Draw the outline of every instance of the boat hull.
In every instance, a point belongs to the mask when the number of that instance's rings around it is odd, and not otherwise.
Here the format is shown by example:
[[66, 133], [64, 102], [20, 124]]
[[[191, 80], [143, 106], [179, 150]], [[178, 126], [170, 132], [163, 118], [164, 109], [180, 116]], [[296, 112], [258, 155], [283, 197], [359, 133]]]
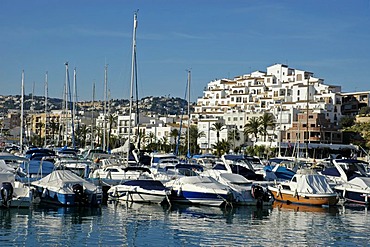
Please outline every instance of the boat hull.
[[346, 202], [350, 202], [358, 204], [370, 205], [370, 191], [363, 191], [355, 190], [351, 190], [347, 188], [346, 189], [336, 188], [336, 190]]
[[112, 190], [108, 191], [108, 196], [110, 200], [115, 200], [127, 202], [149, 203], [155, 203], [159, 204], [166, 200], [167, 196], [167, 192], [165, 191], [154, 191], [142, 190], [138, 189], [134, 190], [126, 189], [127, 190], [118, 189], [116, 191]]
[[208, 193], [192, 191], [180, 190], [172, 190], [170, 198], [171, 203], [172, 202], [178, 203], [193, 204], [219, 207], [230, 200], [231, 203], [232, 199], [228, 198], [232, 195], [228, 193]]
[[282, 190], [276, 189], [278, 188], [273, 188], [269, 187], [270, 190], [275, 200], [278, 201], [289, 203], [291, 203], [307, 205], [324, 206], [324, 205], [329, 206], [333, 206], [337, 204], [339, 200], [339, 197], [335, 194], [323, 195], [315, 194], [309, 195], [311, 194], [294, 194], [294, 192]]
[[78, 206], [97, 207], [101, 205], [102, 201], [102, 194], [98, 193], [86, 195], [84, 199], [79, 198], [76, 194], [72, 193], [69, 193], [55, 192], [51, 190], [44, 188], [39, 187], [41, 188], [37, 188], [37, 193], [39, 197], [40, 201], [40, 203], [48, 204], [52, 204], [60, 206]]

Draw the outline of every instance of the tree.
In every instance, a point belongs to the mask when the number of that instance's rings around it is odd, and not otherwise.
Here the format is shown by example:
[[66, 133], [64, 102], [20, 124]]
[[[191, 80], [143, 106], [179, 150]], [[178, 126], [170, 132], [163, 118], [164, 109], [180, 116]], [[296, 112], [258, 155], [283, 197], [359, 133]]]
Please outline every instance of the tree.
[[349, 132], [352, 133], [351, 143], [359, 145], [361, 145], [365, 144], [367, 148], [370, 148], [370, 122], [356, 122], [355, 124], [351, 126], [344, 129], [345, 132]]
[[55, 140], [55, 136], [57, 132], [58, 134], [59, 127], [59, 123], [55, 122], [54, 119], [51, 119], [48, 125], [50, 127], [52, 136], [52, 140]]
[[229, 143], [232, 143], [233, 148], [236, 153], [236, 146], [235, 141], [239, 141], [240, 139], [240, 134], [237, 128], [232, 128], [234, 129], [229, 130], [228, 135], [228, 139]]
[[350, 127], [354, 125], [355, 123], [355, 117], [351, 116], [344, 116], [340, 119], [339, 124], [340, 128], [342, 128], [342, 129]]
[[226, 153], [227, 153], [230, 148], [230, 143], [224, 139], [220, 140], [222, 141], [217, 142], [214, 144], [212, 146], [213, 149], [216, 149], [216, 152], [217, 156], [222, 157], [220, 156]]
[[81, 147], [85, 147], [86, 146], [86, 142], [87, 134], [89, 130], [87, 126], [83, 124], [84, 125], [79, 125], [75, 132], [76, 138], [78, 141], [77, 145]]
[[198, 153], [199, 149], [198, 143], [197, 142], [198, 138], [204, 137], [205, 135], [203, 131], [199, 131], [197, 127], [198, 126], [190, 126], [190, 130], [189, 128], [190, 134], [190, 150], [187, 150], [191, 152], [189, 153], [195, 154], [193, 153]]
[[211, 128], [212, 131], [216, 131], [217, 141], [218, 143], [219, 141], [220, 133], [224, 128], [225, 130], [225, 128], [224, 124], [220, 122], [217, 122], [213, 124]]
[[117, 117], [115, 115], [111, 114], [108, 117], [109, 128], [108, 135], [108, 142], [107, 146], [109, 150], [111, 147], [111, 136], [112, 128], [115, 127], [116, 127], [117, 121]]
[[365, 116], [369, 114], [370, 114], [370, 107], [368, 106], [360, 108], [359, 113], [360, 116]]
[[266, 113], [266, 112], [259, 118], [260, 124], [260, 130], [264, 137], [264, 141], [266, 141], [267, 131], [268, 128], [270, 127], [274, 127], [275, 123], [274, 122], [274, 116], [270, 113]]
[[257, 140], [257, 136], [259, 132], [260, 134], [260, 128], [261, 122], [260, 124], [260, 119], [256, 117], [252, 117], [249, 121], [249, 122], [245, 124], [244, 128], [244, 132], [245, 136], [248, 136], [249, 134], [253, 134], [255, 138], [256, 142]]
[[172, 138], [170, 139], [175, 141], [171, 144], [175, 145], [173, 146], [173, 150], [177, 149], [176, 148], [177, 143], [177, 139], [179, 136], [179, 130], [177, 129], [172, 129], [169, 135], [169, 137]]

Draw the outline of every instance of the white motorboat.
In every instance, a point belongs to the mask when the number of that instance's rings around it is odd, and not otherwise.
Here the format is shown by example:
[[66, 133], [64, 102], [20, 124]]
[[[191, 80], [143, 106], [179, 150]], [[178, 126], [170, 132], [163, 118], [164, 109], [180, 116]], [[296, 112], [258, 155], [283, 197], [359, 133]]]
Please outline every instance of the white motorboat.
[[230, 187], [232, 190], [233, 197], [234, 199], [233, 203], [240, 205], [253, 205], [258, 206], [267, 205], [271, 205], [273, 201], [273, 197], [266, 187], [254, 183], [243, 176], [238, 174], [224, 172], [217, 170], [208, 170], [203, 173], [203, 175], [207, 175], [212, 177], [219, 182]]
[[171, 193], [170, 198], [171, 202], [183, 203], [203, 205], [212, 206], [220, 206], [226, 203], [232, 203], [234, 199], [233, 194], [229, 186], [222, 184], [218, 182], [214, 179], [210, 177], [204, 176], [184, 176], [170, 181], [165, 184], [167, 188], [171, 189]]
[[327, 168], [321, 172], [332, 178], [332, 180], [336, 182], [334, 188], [345, 202], [355, 203], [369, 205], [370, 203], [370, 178], [367, 173], [368, 164], [364, 161], [353, 159], [335, 159], [331, 161], [331, 162], [335, 167]]
[[167, 199], [169, 194], [169, 190], [158, 180], [146, 179], [140, 179], [136, 180], [130, 180], [118, 185], [112, 186], [108, 191], [108, 200], [114, 200], [130, 202], [151, 203], [161, 203]]
[[15, 175], [11, 173], [1, 172], [0, 175], [0, 181], [1, 185], [0, 192], [0, 207], [26, 207], [26, 208], [31, 206], [33, 202], [33, 189], [28, 186], [18, 181], [15, 181]]

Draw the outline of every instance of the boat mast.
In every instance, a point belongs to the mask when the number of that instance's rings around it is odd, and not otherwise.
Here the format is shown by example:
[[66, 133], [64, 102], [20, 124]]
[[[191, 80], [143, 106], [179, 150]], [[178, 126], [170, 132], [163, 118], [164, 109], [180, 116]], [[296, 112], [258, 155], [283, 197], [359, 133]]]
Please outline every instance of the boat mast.
[[308, 153], [309, 137], [310, 139], [309, 134], [309, 128], [308, 124], [309, 118], [309, 93], [310, 89], [309, 84], [309, 78], [310, 78], [308, 75], [307, 82], [307, 94], [306, 109], [307, 113], [306, 111], [306, 133], [307, 131], [306, 136], [306, 159], [308, 159], [309, 158]]
[[47, 106], [48, 102], [47, 97], [48, 99], [48, 72], [46, 72], [45, 77], [45, 128], [44, 145], [45, 149], [47, 145], [47, 133], [48, 117], [48, 112], [47, 112], [48, 110]]
[[94, 119], [95, 105], [95, 83], [93, 83], [92, 100], [92, 105], [93, 103], [92, 107], [91, 122], [91, 148], [94, 149], [94, 140], [95, 142], [94, 137], [95, 139], [94, 134], [94, 127], [95, 123]]
[[21, 118], [20, 135], [20, 150], [22, 154], [23, 152], [23, 134], [24, 116], [24, 70], [22, 70], [22, 74], [21, 89]]
[[188, 89], [187, 87], [188, 91], [188, 126], [187, 137], [188, 141], [187, 146], [188, 153], [188, 157], [189, 159], [191, 154], [190, 149], [190, 91], [191, 75], [191, 70], [189, 70], [191, 69], [187, 70], [188, 74]]
[[[68, 77], [68, 84], [70, 95], [69, 95], [70, 97], [69, 98], [72, 104], [71, 111], [71, 118], [72, 136], [72, 146], [74, 150], [76, 148], [75, 141], [75, 127], [74, 123], [75, 113], [75, 97], [72, 97], [71, 88], [70, 90], [70, 86], [69, 75]], [[76, 68], [74, 68], [74, 79], [73, 84], [75, 89], [76, 81]], [[75, 93], [75, 90], [72, 92]]]
[[136, 44], [136, 39], [137, 19], [137, 10], [134, 14], [133, 36], [132, 45], [132, 57], [131, 76], [130, 93], [130, 97], [129, 116], [128, 137], [127, 143], [128, 141], [127, 154], [127, 165], [129, 160], [130, 142], [132, 125], [131, 120], [132, 122], [132, 116], [133, 96], [133, 92], [135, 77], [135, 64]]
[[106, 151], [106, 129], [107, 125], [106, 123], [107, 105], [107, 65], [105, 65], [104, 82], [104, 106], [103, 123], [103, 150]]
[[[111, 124], [113, 123], [110, 122], [111, 114], [111, 107], [110, 109], [111, 101], [110, 103], [111, 97], [111, 93], [109, 89], [108, 91], [108, 97], [107, 95], [108, 103], [107, 111], [108, 113], [109, 126], [110, 130], [112, 128]], [[111, 149], [110, 148], [110, 139], [108, 134], [107, 139], [107, 150]]]

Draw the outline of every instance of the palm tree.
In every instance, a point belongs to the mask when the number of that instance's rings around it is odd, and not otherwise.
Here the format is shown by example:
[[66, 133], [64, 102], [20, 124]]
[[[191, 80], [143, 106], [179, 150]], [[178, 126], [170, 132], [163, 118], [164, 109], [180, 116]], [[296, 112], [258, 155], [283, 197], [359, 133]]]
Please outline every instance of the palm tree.
[[220, 140], [222, 141], [217, 142], [214, 144], [212, 146], [213, 149], [216, 149], [217, 156], [220, 157], [222, 156], [220, 155], [227, 153], [230, 148], [230, 146], [229, 142], [224, 139]]
[[228, 139], [229, 143], [232, 143], [233, 144], [233, 148], [235, 152], [236, 146], [235, 141], [239, 141], [240, 139], [240, 134], [237, 128], [232, 128], [234, 129], [229, 130], [228, 135]]
[[266, 113], [266, 112], [259, 118], [260, 122], [260, 130], [264, 137], [264, 141], [266, 141], [267, 131], [268, 127], [273, 127], [275, 126], [274, 117], [271, 113]]
[[245, 136], [248, 136], [249, 134], [253, 134], [255, 138], [256, 142], [257, 140], [257, 136], [259, 132], [260, 134], [260, 125], [261, 127], [260, 119], [256, 117], [252, 117], [249, 121], [249, 122], [245, 124], [244, 128], [244, 132]]
[[213, 124], [211, 128], [212, 131], [216, 131], [217, 141], [218, 143], [219, 141], [220, 133], [224, 128], [225, 130], [225, 128], [224, 124], [220, 122], [217, 122]]
[[52, 140], [55, 140], [55, 134], [58, 132], [59, 128], [59, 123], [55, 122], [55, 120], [53, 119], [51, 119], [48, 125], [51, 130], [52, 138]]
[[76, 130], [75, 136], [76, 135], [78, 141], [78, 145], [82, 147], [85, 147], [86, 145], [87, 134], [89, 130], [87, 126], [83, 124], [82, 127], [80, 124]]
[[173, 149], [174, 151], [176, 148], [177, 143], [177, 139], [179, 135], [179, 130], [177, 129], [172, 129], [169, 135], [170, 139], [175, 141], [172, 143], [174, 144]]
[[197, 127], [198, 126], [190, 126], [190, 130], [189, 128], [190, 134], [189, 132], [190, 140], [190, 149], [192, 150], [187, 150], [191, 153], [196, 153], [200, 150], [199, 149], [197, 142], [198, 138], [204, 137], [205, 135], [206, 134], [202, 131], [199, 131]]
[[117, 117], [115, 115], [111, 114], [108, 117], [109, 128], [108, 135], [108, 143], [107, 148], [110, 149], [111, 144], [110, 144], [112, 128], [115, 127], [116, 127], [117, 121]]

